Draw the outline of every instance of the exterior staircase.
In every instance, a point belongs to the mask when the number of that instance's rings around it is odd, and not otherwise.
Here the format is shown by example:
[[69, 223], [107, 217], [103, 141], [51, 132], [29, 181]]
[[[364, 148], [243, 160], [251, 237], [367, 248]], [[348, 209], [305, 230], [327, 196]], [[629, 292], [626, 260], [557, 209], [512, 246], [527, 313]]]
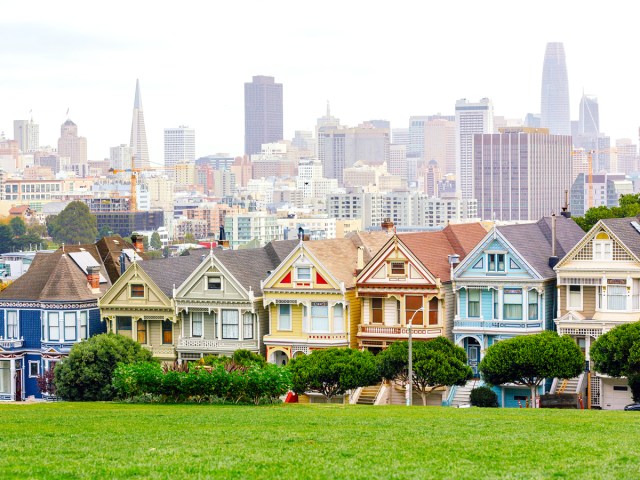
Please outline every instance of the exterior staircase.
[[555, 393], [559, 394], [564, 393], [570, 393], [572, 394], [581, 393], [583, 381], [584, 374], [581, 374], [580, 376], [568, 379], [554, 379], [551, 390], [551, 393]]
[[471, 390], [477, 386], [479, 380], [475, 379], [470, 381], [469, 381], [463, 386], [458, 386], [455, 391], [454, 396], [451, 402], [451, 407], [459, 407], [463, 405], [470, 405], [470, 396]]
[[367, 387], [363, 387], [356, 403], [356, 404], [361, 405], [374, 405], [379, 392], [382, 385], [381, 383]]

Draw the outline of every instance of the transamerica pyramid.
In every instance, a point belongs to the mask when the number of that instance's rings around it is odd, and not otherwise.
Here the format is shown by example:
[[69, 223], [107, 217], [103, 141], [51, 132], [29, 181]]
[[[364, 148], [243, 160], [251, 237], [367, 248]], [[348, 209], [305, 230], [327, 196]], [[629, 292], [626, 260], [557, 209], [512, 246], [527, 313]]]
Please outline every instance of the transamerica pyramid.
[[135, 168], [146, 167], [150, 166], [148, 147], [145, 128], [143, 109], [141, 99], [139, 80], [137, 78], [134, 103], [131, 133], [130, 146], [135, 156]]

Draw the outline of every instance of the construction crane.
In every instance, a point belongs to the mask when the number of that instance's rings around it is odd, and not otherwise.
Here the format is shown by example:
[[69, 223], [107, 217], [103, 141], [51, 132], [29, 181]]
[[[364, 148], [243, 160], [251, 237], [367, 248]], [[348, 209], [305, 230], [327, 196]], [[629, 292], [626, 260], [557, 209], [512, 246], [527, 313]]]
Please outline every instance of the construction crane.
[[572, 156], [586, 154], [587, 158], [587, 179], [588, 189], [587, 193], [588, 201], [585, 211], [594, 206], [593, 203], [593, 156], [604, 153], [617, 153], [617, 148], [611, 148], [607, 149], [597, 150], [590, 149], [592, 150], [578, 149], [572, 151]]
[[143, 171], [156, 170], [163, 170], [173, 168], [171, 167], [151, 167], [135, 168], [135, 154], [131, 159], [131, 168], [123, 169], [116, 169], [110, 168], [109, 172], [116, 174], [130, 172], [130, 212], [137, 212], [137, 191], [138, 177], [139, 173]]

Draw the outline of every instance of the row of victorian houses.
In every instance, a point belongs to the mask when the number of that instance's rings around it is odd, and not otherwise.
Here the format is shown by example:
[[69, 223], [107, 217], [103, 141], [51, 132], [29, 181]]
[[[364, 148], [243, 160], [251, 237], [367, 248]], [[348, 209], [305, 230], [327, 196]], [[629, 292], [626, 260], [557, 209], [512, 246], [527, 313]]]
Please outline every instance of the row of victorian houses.
[[[589, 344], [616, 325], [640, 320], [640, 224], [636, 218], [602, 220], [586, 235], [570, 217], [552, 216], [533, 223], [486, 227], [478, 223], [450, 225], [439, 231], [395, 234], [393, 229], [349, 234], [348, 238], [316, 241], [275, 241], [261, 248], [238, 250], [212, 250], [169, 259], [145, 260], [140, 245], [134, 246], [117, 237], [106, 237], [95, 244], [65, 247], [52, 253], [38, 253], [28, 272], [0, 293], [0, 400], [40, 397], [35, 379], [67, 354], [73, 343], [105, 331], [132, 337], [162, 361], [191, 361], [207, 355], [228, 355], [240, 348], [263, 354], [271, 363], [284, 364], [296, 356], [327, 347], [352, 347], [379, 352], [396, 339], [422, 341], [444, 335], [466, 350], [469, 364], [477, 375], [477, 366], [488, 348], [500, 340], [550, 329], [573, 337], [585, 353], [585, 373], [574, 379], [554, 379], [542, 388], [550, 391], [582, 394], [587, 407], [619, 408], [632, 401], [625, 381], [589, 371]], [[517, 406], [525, 402], [529, 390], [508, 385], [496, 388], [501, 406]], [[455, 404], [469, 389], [454, 388], [434, 393], [429, 404]], [[376, 404], [390, 401], [395, 397], [380, 386], [373, 389]]]

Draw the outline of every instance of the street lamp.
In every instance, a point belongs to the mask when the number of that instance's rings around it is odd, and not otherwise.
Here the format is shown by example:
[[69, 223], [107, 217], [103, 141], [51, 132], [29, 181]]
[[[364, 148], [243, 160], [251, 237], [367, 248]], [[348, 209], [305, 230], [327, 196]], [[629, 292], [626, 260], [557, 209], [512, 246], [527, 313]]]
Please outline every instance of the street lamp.
[[406, 395], [406, 406], [412, 406], [412, 392], [413, 382], [412, 378], [413, 374], [412, 355], [412, 323], [415, 316], [418, 312], [424, 312], [424, 305], [414, 312], [407, 325], [408, 331], [408, 381]]

